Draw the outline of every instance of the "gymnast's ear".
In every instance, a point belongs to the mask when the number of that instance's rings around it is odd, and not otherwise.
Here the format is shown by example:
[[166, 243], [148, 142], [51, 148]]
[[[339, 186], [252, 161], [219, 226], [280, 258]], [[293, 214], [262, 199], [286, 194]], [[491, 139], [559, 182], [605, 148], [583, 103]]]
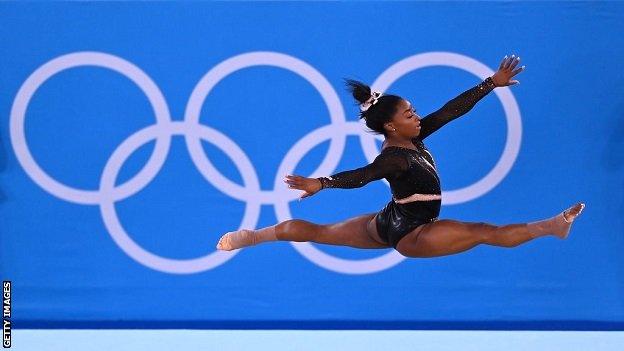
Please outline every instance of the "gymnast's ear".
[[393, 126], [391, 122], [383, 124], [383, 127], [387, 134], [395, 132], [395, 127]]

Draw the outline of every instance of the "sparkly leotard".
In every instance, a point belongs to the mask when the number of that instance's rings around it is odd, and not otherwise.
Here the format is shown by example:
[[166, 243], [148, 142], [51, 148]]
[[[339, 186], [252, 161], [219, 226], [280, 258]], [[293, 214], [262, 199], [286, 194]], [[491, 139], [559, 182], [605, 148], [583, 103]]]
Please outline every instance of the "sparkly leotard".
[[441, 200], [415, 201], [404, 203], [396, 202], [415, 194], [424, 194], [441, 195], [440, 181], [433, 156], [424, 145], [423, 140], [449, 122], [463, 115], [473, 108], [475, 104], [495, 88], [492, 78], [488, 77], [482, 82], [446, 103], [442, 108], [422, 118], [420, 135], [411, 140], [416, 149], [393, 146], [386, 146], [372, 163], [358, 169], [341, 172], [328, 177], [320, 177], [323, 188], [359, 188], [372, 181], [384, 178], [389, 182], [393, 198], [377, 215], [376, 220], [377, 229], [381, 238], [394, 248], [403, 237], [420, 225], [437, 220], [441, 205]]

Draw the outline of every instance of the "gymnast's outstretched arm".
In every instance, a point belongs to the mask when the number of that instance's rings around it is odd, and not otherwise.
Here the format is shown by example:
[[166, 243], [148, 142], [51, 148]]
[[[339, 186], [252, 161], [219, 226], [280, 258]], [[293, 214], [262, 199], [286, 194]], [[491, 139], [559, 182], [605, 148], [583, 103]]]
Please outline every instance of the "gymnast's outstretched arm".
[[519, 62], [520, 58], [513, 55], [510, 57], [505, 56], [501, 62], [498, 71], [475, 86], [467, 90], [448, 102], [438, 110], [424, 117], [421, 121], [421, 130], [418, 139], [422, 140], [436, 131], [449, 122], [465, 114], [473, 108], [475, 104], [497, 87], [503, 87], [517, 84], [520, 82], [516, 80], [510, 81], [511, 78], [524, 70], [525, 66], [514, 69]]
[[421, 131], [417, 138], [422, 140], [436, 131], [449, 122], [465, 114], [473, 108], [478, 101], [479, 101], [496, 87], [491, 77], [490, 76], [474, 87], [465, 91], [453, 99], [448, 102], [438, 110], [424, 117], [421, 121]]
[[348, 189], [361, 187], [373, 181], [385, 178], [389, 178], [393, 177], [400, 172], [407, 170], [409, 166], [408, 160], [404, 154], [400, 152], [395, 152], [390, 149], [378, 155], [373, 162], [363, 167], [338, 173], [328, 177], [313, 178], [309, 178], [293, 175], [286, 176], [285, 181], [289, 184], [289, 188], [303, 190], [302, 198], [308, 197], [325, 188], [341, 188]]

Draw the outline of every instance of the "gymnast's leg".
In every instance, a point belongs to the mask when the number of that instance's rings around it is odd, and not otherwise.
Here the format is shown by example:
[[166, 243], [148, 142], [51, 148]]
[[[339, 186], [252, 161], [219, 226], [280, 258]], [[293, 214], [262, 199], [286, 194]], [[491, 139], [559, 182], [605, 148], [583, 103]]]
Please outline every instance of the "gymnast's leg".
[[284, 221], [275, 225], [256, 230], [250, 230], [244, 229], [224, 234], [217, 244], [217, 249], [228, 251], [269, 241], [278, 241], [314, 242], [323, 244], [338, 245], [369, 249], [378, 248], [388, 248], [389, 245], [379, 242], [371, 236], [371, 230], [377, 231], [374, 225], [374, 213], [355, 217], [339, 223], [326, 225], [315, 224], [304, 220], [295, 219]]
[[562, 239], [566, 238], [574, 220], [584, 208], [584, 204], [578, 203], [554, 217], [541, 221], [519, 224], [514, 224], [499, 226], [481, 222], [462, 222], [451, 220], [440, 220], [420, 226], [403, 238], [397, 245], [397, 251], [406, 257], [432, 257], [449, 255], [462, 252], [481, 244], [485, 244], [502, 247], [514, 247], [541, 236], [554, 235]]

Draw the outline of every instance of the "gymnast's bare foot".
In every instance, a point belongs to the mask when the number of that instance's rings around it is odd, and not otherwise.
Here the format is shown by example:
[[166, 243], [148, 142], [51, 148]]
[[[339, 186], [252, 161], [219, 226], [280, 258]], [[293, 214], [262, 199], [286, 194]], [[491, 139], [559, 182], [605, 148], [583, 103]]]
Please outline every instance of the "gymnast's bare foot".
[[576, 218], [584, 210], [585, 204], [580, 202], [567, 209], [555, 217], [556, 220], [553, 226], [553, 234], [559, 238], [563, 239], [567, 238], [573, 222]]
[[228, 232], [221, 237], [216, 246], [217, 250], [229, 251], [256, 244], [255, 236], [253, 230], [242, 229], [237, 231], [232, 232]]

